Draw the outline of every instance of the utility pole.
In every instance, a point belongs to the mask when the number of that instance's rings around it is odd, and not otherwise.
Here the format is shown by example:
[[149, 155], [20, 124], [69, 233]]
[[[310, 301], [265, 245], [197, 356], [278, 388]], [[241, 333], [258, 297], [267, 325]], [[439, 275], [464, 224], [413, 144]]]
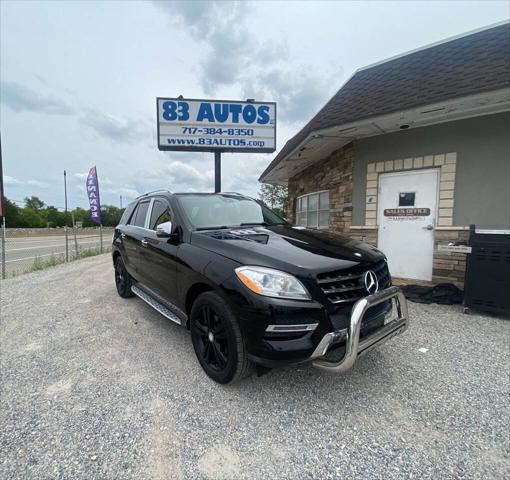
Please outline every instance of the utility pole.
[[122, 202], [122, 195], [120, 195], [120, 209], [124, 208], [123, 207]]
[[65, 224], [64, 228], [65, 232], [65, 246], [66, 258], [66, 262], [69, 262], [69, 255], [68, 234], [67, 228], [68, 220], [68, 214], [67, 193], [66, 172], [66, 170], [64, 170], [64, 182], [65, 204]]

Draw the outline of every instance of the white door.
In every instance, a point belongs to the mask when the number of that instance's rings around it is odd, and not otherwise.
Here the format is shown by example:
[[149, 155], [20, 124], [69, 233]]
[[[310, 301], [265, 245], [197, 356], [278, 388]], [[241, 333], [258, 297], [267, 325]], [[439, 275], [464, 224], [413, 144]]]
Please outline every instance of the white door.
[[378, 197], [378, 246], [387, 256], [391, 274], [395, 277], [432, 281], [434, 234], [438, 192], [438, 169], [379, 174]]

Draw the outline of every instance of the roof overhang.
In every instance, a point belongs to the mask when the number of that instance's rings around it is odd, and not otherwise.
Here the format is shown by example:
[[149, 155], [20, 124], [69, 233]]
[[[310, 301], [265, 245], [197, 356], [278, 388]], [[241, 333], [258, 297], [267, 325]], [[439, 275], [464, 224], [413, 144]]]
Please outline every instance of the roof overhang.
[[452, 99], [437, 103], [425, 105], [411, 109], [374, 117], [311, 132], [300, 144], [286, 156], [270, 171], [260, 179], [261, 182], [285, 185], [291, 177], [317, 162], [328, 157], [331, 153], [355, 140], [404, 130], [410, 128], [418, 128], [473, 117], [510, 111], [510, 87], [500, 90], [482, 93], [470, 96]]

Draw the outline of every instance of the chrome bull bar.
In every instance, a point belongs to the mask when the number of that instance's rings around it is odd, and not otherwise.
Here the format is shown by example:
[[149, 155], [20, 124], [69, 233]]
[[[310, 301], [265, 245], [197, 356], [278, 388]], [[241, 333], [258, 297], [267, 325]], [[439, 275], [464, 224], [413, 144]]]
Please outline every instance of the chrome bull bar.
[[[397, 335], [403, 333], [408, 327], [408, 313], [406, 300], [401, 290], [396, 285], [356, 301], [352, 309], [349, 328], [328, 333], [324, 336], [310, 358], [314, 359], [313, 366], [331, 372], [344, 372], [352, 368], [358, 356], [367, 352]], [[360, 340], [361, 323], [366, 312], [369, 308], [389, 300], [395, 299], [397, 318], [382, 327], [367, 337]], [[331, 345], [341, 342], [345, 337], [345, 353], [342, 359], [335, 361], [329, 361], [322, 358], [328, 351]]]

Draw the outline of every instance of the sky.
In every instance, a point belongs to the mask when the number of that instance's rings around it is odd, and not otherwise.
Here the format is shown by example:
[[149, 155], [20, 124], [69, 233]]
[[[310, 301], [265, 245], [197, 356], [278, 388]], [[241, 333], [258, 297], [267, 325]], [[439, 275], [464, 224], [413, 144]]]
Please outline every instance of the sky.
[[36, 195], [47, 203], [61, 208], [64, 204], [63, 170], [67, 171], [69, 207], [86, 207], [85, 180], [89, 167], [97, 165], [102, 203], [118, 205], [122, 194], [124, 206], [138, 195], [161, 187], [175, 191], [212, 191], [214, 187], [213, 153], [161, 152], [156, 147], [156, 96], [274, 101], [278, 104], [277, 150], [274, 154], [232, 153], [222, 155], [222, 189], [256, 196], [259, 189], [258, 177], [289, 138], [296, 134], [358, 68], [509, 18], [509, 2], [499, 1], [295, 2], [103, 1], [0, 1], [0, 119], [5, 195], [21, 203], [26, 196]]

